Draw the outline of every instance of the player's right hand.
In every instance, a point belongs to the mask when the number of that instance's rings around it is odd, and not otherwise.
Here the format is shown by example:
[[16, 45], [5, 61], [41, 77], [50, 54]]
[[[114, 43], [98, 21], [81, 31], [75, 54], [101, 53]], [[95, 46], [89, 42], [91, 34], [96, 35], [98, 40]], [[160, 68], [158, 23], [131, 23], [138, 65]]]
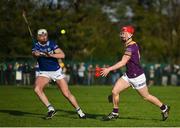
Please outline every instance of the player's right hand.
[[42, 52], [38, 51], [35, 51], [33, 52], [34, 56], [38, 57], [42, 56], [46, 56], [46, 54]]
[[100, 72], [103, 77], [106, 77], [110, 71], [109, 68], [102, 68], [101, 72]]
[[38, 51], [34, 51], [33, 54], [35, 57], [39, 57], [40, 56], [40, 52]]

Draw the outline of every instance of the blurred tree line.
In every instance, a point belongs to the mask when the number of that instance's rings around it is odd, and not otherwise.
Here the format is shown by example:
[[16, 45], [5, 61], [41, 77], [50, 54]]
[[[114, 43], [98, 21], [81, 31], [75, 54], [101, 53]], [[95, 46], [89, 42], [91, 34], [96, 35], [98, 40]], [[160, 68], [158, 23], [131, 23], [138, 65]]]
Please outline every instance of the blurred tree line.
[[[22, 11], [26, 10], [27, 18], [34, 35], [36, 36], [36, 31], [40, 28], [45, 28], [48, 30], [50, 39], [55, 40], [64, 51], [66, 54], [66, 59], [71, 60], [82, 61], [86, 60], [93, 61], [116, 61], [123, 55], [123, 47], [119, 38], [119, 31], [121, 26], [130, 24], [135, 26], [136, 30], [135, 39], [141, 46], [142, 57], [145, 62], [165, 62], [180, 63], [180, 54], [179, 50], [180, 46], [180, 0], [0, 0], [0, 58], [15, 57], [31, 57], [31, 52], [32, 40], [29, 35], [27, 27], [22, 17]], [[66, 33], [64, 35], [60, 33], [61, 29], [65, 29]]]

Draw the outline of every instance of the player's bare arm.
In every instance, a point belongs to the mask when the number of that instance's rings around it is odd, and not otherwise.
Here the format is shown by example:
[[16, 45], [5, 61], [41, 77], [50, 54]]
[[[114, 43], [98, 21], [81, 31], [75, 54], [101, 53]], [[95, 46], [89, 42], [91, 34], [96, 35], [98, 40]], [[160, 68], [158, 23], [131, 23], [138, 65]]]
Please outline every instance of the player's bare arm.
[[57, 48], [54, 52], [54, 54], [51, 54], [47, 53], [47, 57], [51, 57], [59, 59], [65, 58], [65, 55], [63, 51], [59, 48]]
[[102, 68], [101, 75], [106, 77], [110, 71], [112, 71], [120, 68], [126, 65], [126, 64], [129, 60], [131, 57], [131, 52], [126, 51], [122, 58], [119, 62], [112, 66], [108, 68]]

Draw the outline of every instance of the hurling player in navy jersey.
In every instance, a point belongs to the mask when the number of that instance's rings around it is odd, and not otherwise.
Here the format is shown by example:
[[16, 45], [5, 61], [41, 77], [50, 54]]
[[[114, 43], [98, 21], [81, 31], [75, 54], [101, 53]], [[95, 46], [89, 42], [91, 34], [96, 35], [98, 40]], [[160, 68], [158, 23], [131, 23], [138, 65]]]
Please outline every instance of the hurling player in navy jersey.
[[130, 26], [125, 26], [121, 28], [120, 37], [125, 46], [125, 50], [124, 54], [119, 62], [107, 68], [102, 68], [101, 75], [103, 76], [107, 76], [107, 74], [111, 71], [116, 70], [123, 67], [124, 66], [126, 66], [126, 71], [122, 77], [118, 79], [114, 86], [112, 90], [112, 94], [113, 108], [112, 112], [108, 115], [104, 117], [104, 121], [105, 119], [106, 121], [118, 118], [119, 114], [118, 112], [119, 104], [119, 94], [131, 86], [139, 93], [139, 95], [143, 97], [144, 99], [145, 100], [159, 107], [162, 113], [162, 119], [163, 121], [167, 119], [170, 108], [170, 107], [161, 102], [158, 98], [154, 96], [149, 93], [148, 88], [146, 84], [146, 79], [143, 68], [141, 67], [140, 60], [140, 53], [138, 44], [132, 39], [132, 37], [134, 33], [134, 27]]
[[36, 77], [35, 86], [34, 90], [37, 95], [42, 102], [48, 109], [48, 113], [46, 117], [46, 119], [51, 119], [56, 113], [56, 111], [52, 104], [49, 101], [43, 90], [44, 90], [44, 87], [48, 84], [50, 80], [52, 80], [56, 81], [57, 84], [62, 93], [68, 100], [76, 110], [77, 113], [80, 118], [86, 118], [86, 116], [80, 108], [77, 102], [75, 97], [72, 95], [64, 78], [65, 77], [60, 66], [58, 62], [58, 59], [65, 58], [65, 54], [64, 53], [58, 46], [55, 42], [48, 40], [48, 34], [46, 29], [39, 29], [37, 33], [37, 41], [34, 45], [32, 49], [32, 54], [36, 59], [37, 57], [37, 63], [38, 61], [40, 71], [38, 76]]

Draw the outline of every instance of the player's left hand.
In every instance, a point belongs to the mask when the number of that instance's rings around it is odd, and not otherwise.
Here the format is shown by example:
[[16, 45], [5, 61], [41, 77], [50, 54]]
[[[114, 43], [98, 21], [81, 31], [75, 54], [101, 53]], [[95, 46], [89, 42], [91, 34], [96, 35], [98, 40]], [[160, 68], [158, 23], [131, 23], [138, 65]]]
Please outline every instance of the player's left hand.
[[109, 68], [102, 68], [101, 75], [104, 77], [106, 77], [110, 71]]

